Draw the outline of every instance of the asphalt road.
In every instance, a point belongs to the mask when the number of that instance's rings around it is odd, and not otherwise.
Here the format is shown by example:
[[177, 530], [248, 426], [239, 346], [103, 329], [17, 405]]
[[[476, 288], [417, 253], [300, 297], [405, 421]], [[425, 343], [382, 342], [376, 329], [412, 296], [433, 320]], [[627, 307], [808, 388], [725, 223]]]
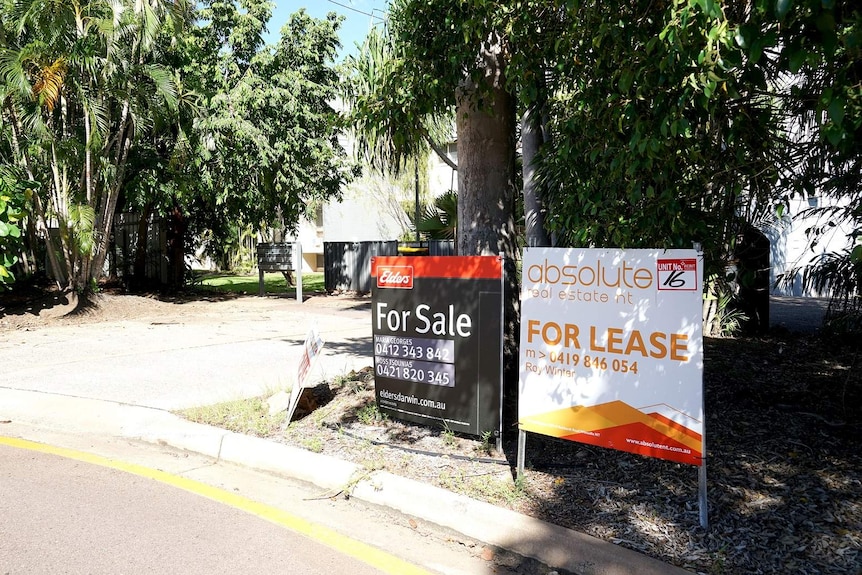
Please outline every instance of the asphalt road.
[[289, 573], [296, 575], [328, 575], [335, 573], [379, 575], [382, 571], [255, 515], [147, 477], [51, 454], [0, 445], [0, 458], [3, 462], [0, 485], [0, 540], [3, 548], [0, 571], [11, 574], [105, 573], [110, 574], [180, 573], [184, 574]]
[[[62, 435], [5, 422], [0, 430], [0, 572], [5, 575], [84, 574], [88, 575], [285, 573], [293, 575], [371, 574], [408, 575], [510, 575], [540, 572], [522, 567], [511, 570], [499, 561], [481, 557], [482, 548], [433, 525], [415, 521], [390, 510], [334, 496], [308, 484], [212, 460], [202, 455], [113, 438]], [[27, 435], [39, 439], [39, 444], [9, 436]]]

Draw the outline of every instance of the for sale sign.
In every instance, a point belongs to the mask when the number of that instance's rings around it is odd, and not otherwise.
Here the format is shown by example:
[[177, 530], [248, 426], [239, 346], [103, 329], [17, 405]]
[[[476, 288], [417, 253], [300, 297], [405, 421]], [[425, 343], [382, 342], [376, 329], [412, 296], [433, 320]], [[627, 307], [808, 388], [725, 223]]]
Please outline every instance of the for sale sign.
[[519, 425], [522, 430], [695, 465], [703, 463], [702, 341], [702, 257], [695, 250], [619, 250], [528, 248], [524, 251], [520, 351]]
[[379, 409], [392, 417], [423, 423], [441, 424], [453, 430], [479, 435], [487, 431], [499, 432], [502, 382], [502, 260], [495, 256], [421, 256], [417, 257], [377, 257], [372, 259], [372, 310], [376, 396]]

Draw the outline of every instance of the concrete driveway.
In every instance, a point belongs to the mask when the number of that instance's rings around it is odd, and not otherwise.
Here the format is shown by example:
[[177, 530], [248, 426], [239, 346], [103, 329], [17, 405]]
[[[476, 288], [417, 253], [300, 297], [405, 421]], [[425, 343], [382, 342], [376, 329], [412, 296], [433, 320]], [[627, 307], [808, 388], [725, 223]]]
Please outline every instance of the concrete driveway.
[[105, 302], [104, 318], [58, 319], [26, 329], [7, 331], [0, 342], [0, 354], [4, 359], [0, 386], [166, 409], [177, 409], [252, 396], [293, 386], [306, 335], [315, 327], [325, 341], [324, 351], [309, 376], [309, 382], [335, 377], [372, 364], [370, 303], [364, 299], [319, 296], [301, 304], [285, 297], [247, 297], [222, 301], [201, 301], [178, 304], [138, 301], [143, 304], [133, 317], [114, 318], [109, 306], [122, 304], [122, 298], [135, 296], [116, 296]]

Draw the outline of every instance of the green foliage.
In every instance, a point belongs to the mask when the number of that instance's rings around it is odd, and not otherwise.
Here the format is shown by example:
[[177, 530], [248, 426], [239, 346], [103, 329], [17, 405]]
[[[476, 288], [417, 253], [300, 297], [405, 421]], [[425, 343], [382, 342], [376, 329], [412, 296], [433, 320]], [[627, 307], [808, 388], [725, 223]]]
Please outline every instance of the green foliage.
[[372, 402], [365, 405], [358, 410], [356, 415], [361, 424], [368, 425], [374, 425], [386, 421], [387, 417], [385, 414], [381, 413], [376, 403]]
[[338, 19], [315, 20], [300, 11], [288, 22], [277, 45], [265, 48], [260, 37], [271, 14], [271, 3], [261, 0], [189, 2], [185, 0], [89, 0], [71, 3], [36, 0], [0, 0], [0, 79], [3, 97], [0, 109], [0, 162], [21, 166], [40, 186], [31, 216], [40, 228], [59, 221], [60, 233], [49, 236], [56, 244], [47, 250], [57, 282], [85, 291], [101, 273], [108, 245], [112, 215], [118, 209], [175, 216], [189, 223], [189, 232], [211, 237], [215, 246], [238, 226], [293, 228], [314, 200], [335, 197], [355, 172], [337, 143], [338, 116], [331, 106], [338, 82], [333, 63], [337, 46]]
[[[384, 175], [397, 178], [404, 189], [415, 188], [413, 177], [417, 177], [422, 187], [427, 187], [427, 158], [430, 149], [452, 167], [456, 167], [446, 154], [442, 146], [451, 140], [452, 115], [435, 113], [416, 97], [404, 67], [405, 61], [392, 42], [392, 36], [373, 28], [361, 47], [358, 55], [347, 57], [343, 68], [346, 77], [343, 83], [343, 96], [348, 107], [344, 120], [344, 126], [353, 137], [355, 157], [379, 176]], [[415, 206], [405, 210], [412, 218]]]
[[7, 288], [16, 280], [11, 268], [18, 260], [18, 255], [23, 247], [21, 224], [25, 214], [26, 200], [31, 193], [36, 183], [18, 180], [22, 175], [14, 170], [0, 166], [0, 286]]
[[455, 104], [458, 90], [465, 85], [465, 78], [471, 78], [478, 87], [485, 71], [484, 63], [477, 57], [484, 47], [502, 38], [501, 50], [508, 51], [511, 47], [504, 32], [510, 28], [512, 15], [521, 12], [530, 12], [531, 2], [512, 3], [489, 0], [393, 0], [390, 5], [390, 31], [400, 63], [406, 97], [415, 101], [412, 105], [418, 107], [426, 113], [448, 114], [450, 106]]
[[400, 81], [403, 61], [396, 56], [389, 38], [376, 29], [372, 29], [357, 56], [351, 56], [346, 59], [345, 68], [347, 75], [344, 85], [345, 99], [349, 106], [349, 116], [345, 118], [345, 124], [354, 134], [357, 155], [379, 172], [384, 173], [391, 171], [398, 173], [405, 168], [412, 158], [423, 153], [425, 146], [416, 130], [423, 123], [423, 109], [416, 109], [419, 102], [411, 93], [410, 86]]
[[846, 334], [862, 332], [862, 244], [839, 252], [822, 254], [809, 269], [803, 272], [803, 287], [818, 293], [830, 293], [830, 301], [825, 320], [825, 327], [832, 332]]
[[561, 30], [547, 57], [552, 58], [555, 90], [548, 102], [553, 138], [542, 154], [540, 177], [549, 194], [548, 225], [562, 242], [575, 246], [666, 247], [689, 247], [700, 242], [713, 269], [719, 269], [741, 219], [754, 218], [754, 210], [770, 208], [776, 174], [774, 166], [777, 148], [769, 145], [769, 137], [778, 137], [778, 125], [769, 113], [769, 100], [750, 92], [740, 77], [740, 60], [733, 46], [732, 27], [720, 3], [691, 0], [671, 3], [632, 2], [618, 3], [610, 10], [606, 3], [589, 3], [564, 13]]
[[[518, 95], [522, 106], [539, 105], [548, 137], [539, 157], [539, 181], [548, 201], [547, 224], [562, 244], [633, 247], [690, 247], [695, 241], [704, 247], [709, 273], [720, 273], [733, 250], [734, 238], [746, 223], [757, 222], [794, 194], [830, 194], [841, 200], [827, 219], [848, 221], [860, 236], [860, 130], [862, 126], [862, 72], [859, 67], [862, 33], [859, 8], [850, 0], [755, 1], [748, 4], [717, 0], [674, 0], [661, 2], [531, 1], [509, 3], [486, 0], [395, 0], [391, 7], [390, 34], [408, 108], [426, 113], [448, 109], [472, 79], [486, 108], [489, 95], [477, 78], [488, 71], [478, 54], [496, 47], [506, 60], [502, 71], [507, 88]], [[462, 157], [483, 151], [460, 149]]]
[[447, 423], [444, 420], [444, 429], [440, 432], [440, 436], [444, 446], [451, 448], [455, 447], [457, 443], [457, 439], [455, 433], [449, 428]]
[[496, 448], [496, 437], [493, 431], [486, 431], [481, 434], [481, 441], [475, 448], [475, 452], [485, 455], [491, 455]]
[[93, 0], [66, 2], [36, 0], [1, 0], [0, 21], [0, 86], [3, 96], [0, 112], [0, 163], [22, 167], [26, 179], [39, 183], [27, 216], [43, 231], [53, 222], [59, 222], [59, 234], [44, 234], [53, 277], [63, 286], [87, 292], [101, 273], [111, 235], [111, 224], [130, 161], [141, 141], [157, 133], [165, 118], [177, 112], [181, 95], [174, 72], [163, 64], [191, 17], [193, 4], [185, 0], [151, 0], [147, 2]]
[[189, 184], [189, 209], [198, 222], [198, 229], [210, 230], [217, 243], [227, 238], [232, 227], [295, 229], [301, 217], [309, 215], [306, 208], [318, 201], [340, 196], [341, 187], [356, 174], [337, 141], [339, 117], [331, 105], [339, 81], [333, 64], [338, 44], [339, 19], [332, 13], [324, 20], [313, 19], [302, 10], [292, 15], [281, 31], [281, 38], [275, 46], [263, 46], [261, 35], [271, 12], [269, 3], [261, 0], [240, 3], [212, 1], [202, 3], [200, 14], [202, 25], [194, 30], [190, 61], [185, 70], [189, 83], [205, 95], [203, 115], [196, 125], [196, 147], [189, 169], [196, 177]]

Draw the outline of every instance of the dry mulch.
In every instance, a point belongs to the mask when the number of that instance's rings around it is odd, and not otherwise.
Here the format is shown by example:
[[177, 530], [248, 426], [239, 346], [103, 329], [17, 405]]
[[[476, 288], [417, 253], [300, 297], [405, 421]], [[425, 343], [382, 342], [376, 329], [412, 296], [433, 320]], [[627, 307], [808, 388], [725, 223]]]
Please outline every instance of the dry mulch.
[[502, 454], [487, 450], [489, 445], [479, 439], [397, 421], [373, 419], [373, 375], [369, 369], [314, 389], [319, 405], [313, 412], [293, 423], [274, 439], [450, 489], [615, 543], [698, 573], [717, 574], [862, 574], [862, 457], [857, 446], [862, 435], [862, 379], [860, 375], [860, 344], [853, 338], [832, 338], [784, 333], [759, 338], [709, 339], [705, 342], [705, 384], [709, 529], [700, 528], [697, 498], [698, 474], [695, 467], [533, 435], [527, 441], [527, 468], [523, 482], [514, 482], [515, 444], [507, 441]]

